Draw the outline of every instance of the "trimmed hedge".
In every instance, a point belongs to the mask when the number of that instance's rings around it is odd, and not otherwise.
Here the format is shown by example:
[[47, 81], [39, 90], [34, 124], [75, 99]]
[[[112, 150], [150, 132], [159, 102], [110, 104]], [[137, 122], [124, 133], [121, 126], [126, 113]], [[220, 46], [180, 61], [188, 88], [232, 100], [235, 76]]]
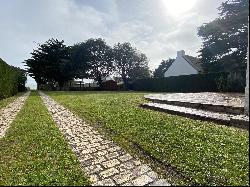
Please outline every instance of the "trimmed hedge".
[[134, 82], [130, 82], [129, 87], [130, 89], [138, 91], [173, 92], [244, 92], [245, 88], [246, 80], [246, 72], [231, 72], [233, 73], [225, 72], [219, 72], [221, 73], [198, 74], [189, 75], [175, 76], [164, 78], [145, 79], [135, 80]]
[[107, 81], [103, 82], [101, 86], [101, 90], [110, 91], [117, 91], [119, 88], [116, 81], [112, 80]]
[[3, 99], [14, 95], [17, 94], [18, 91], [25, 91], [25, 83], [27, 79], [25, 74], [24, 71], [18, 68], [10, 66], [0, 58], [0, 99]]

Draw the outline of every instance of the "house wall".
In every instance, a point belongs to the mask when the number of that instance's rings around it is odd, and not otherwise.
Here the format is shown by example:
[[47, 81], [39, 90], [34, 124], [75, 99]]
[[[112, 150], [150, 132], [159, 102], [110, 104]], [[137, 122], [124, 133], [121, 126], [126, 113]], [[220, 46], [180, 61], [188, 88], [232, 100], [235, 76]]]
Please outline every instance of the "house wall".
[[177, 55], [178, 55], [176, 59], [166, 72], [165, 71], [164, 77], [177, 76], [181, 75], [185, 75], [198, 74], [198, 71], [191, 66], [182, 56], [182, 55], [186, 55], [185, 54], [177, 53]]

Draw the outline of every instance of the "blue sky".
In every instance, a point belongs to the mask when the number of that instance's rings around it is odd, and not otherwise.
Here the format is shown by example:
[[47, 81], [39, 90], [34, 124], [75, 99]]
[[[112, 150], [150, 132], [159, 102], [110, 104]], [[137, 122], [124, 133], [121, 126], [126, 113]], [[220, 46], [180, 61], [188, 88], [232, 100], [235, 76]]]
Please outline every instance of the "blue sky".
[[[149, 59], [150, 70], [154, 70], [160, 63], [162, 59], [175, 58], [177, 50], [185, 50], [187, 55], [198, 56], [198, 51], [201, 46], [201, 40], [197, 35], [197, 27], [212, 20], [218, 16], [218, 12], [217, 7], [226, 0], [219, 0], [0, 0], [0, 57], [9, 64], [23, 68], [25, 68], [22, 62], [29, 57], [33, 49], [37, 47], [37, 43], [43, 43], [51, 38], [63, 39], [67, 45], [73, 45], [74, 43], [83, 41], [91, 37], [95, 38], [100, 37], [104, 38], [108, 44], [112, 45], [118, 42], [130, 42], [142, 52], [146, 54]], [[29, 76], [27, 86], [34, 88], [36, 85], [35, 81]]]

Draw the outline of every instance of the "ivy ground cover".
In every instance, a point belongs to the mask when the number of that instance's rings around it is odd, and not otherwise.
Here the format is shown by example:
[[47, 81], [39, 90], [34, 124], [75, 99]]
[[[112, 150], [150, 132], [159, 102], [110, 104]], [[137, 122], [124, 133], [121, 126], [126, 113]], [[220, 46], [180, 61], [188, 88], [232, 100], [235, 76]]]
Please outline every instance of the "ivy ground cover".
[[36, 92], [32, 92], [19, 114], [8, 130], [4, 138], [0, 139], [0, 186], [30, 185], [34, 186], [55, 185], [88, 185], [89, 183], [81, 170], [79, 162], [62, 135], [50, 116], [46, 108], [43, 104], [41, 99]]
[[193, 184], [202, 185], [249, 185], [249, 179], [248, 175], [249, 171], [249, 158], [248, 153], [249, 139], [249, 135], [248, 131], [197, 120], [193, 120], [182, 117], [139, 108], [139, 104], [144, 103], [143, 93], [123, 92], [46, 92], [54, 99], [68, 108], [79, 116], [83, 118], [92, 125], [100, 124], [104, 131], [106, 129], [115, 133], [115, 141], [122, 144], [124, 138], [140, 146], [148, 153], [155, 158], [163, 162], [164, 164], [173, 166], [179, 172], [183, 174], [186, 178], [184, 182], [187, 185]]

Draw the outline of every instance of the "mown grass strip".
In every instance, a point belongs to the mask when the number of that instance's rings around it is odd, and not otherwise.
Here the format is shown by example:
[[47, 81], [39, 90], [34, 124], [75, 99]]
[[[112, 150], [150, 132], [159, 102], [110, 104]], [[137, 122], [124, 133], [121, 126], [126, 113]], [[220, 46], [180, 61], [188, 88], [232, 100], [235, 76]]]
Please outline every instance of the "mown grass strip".
[[18, 97], [24, 94], [25, 93], [18, 93], [17, 95], [4, 99], [0, 100], [0, 109], [6, 106], [12, 102]]
[[137, 106], [145, 101], [142, 93], [135, 93], [127, 92], [123, 93], [111, 92], [48, 92], [49, 95], [89, 122], [102, 124], [107, 129], [111, 129], [116, 135], [116, 141], [122, 142], [124, 137], [138, 145], [154, 157], [163, 162], [172, 166], [189, 178], [191, 184], [210, 185], [249, 185], [249, 135], [248, 131], [238, 129], [230, 127], [222, 126], [212, 123], [189, 119], [182, 117], [144, 109]]
[[27, 100], [23, 108], [18, 115], [16, 119], [8, 130], [5, 137], [0, 140], [0, 186], [5, 185], [53, 185], [88, 185], [89, 183], [81, 170], [79, 162], [53, 121], [37, 93], [32, 92], [30, 97]]

